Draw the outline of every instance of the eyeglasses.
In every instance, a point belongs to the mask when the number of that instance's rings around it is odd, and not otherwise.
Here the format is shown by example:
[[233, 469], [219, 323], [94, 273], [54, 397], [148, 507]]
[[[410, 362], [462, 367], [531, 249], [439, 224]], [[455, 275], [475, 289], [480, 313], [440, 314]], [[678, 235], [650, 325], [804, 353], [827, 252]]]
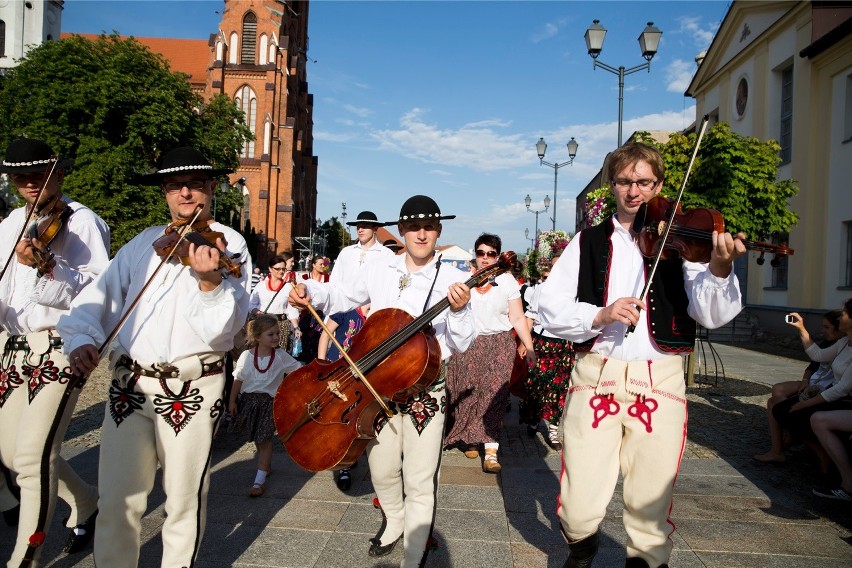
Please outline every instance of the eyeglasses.
[[44, 172], [37, 172], [33, 173], [17, 173], [9, 174], [9, 177], [14, 184], [19, 185], [24, 185], [31, 182], [37, 184], [44, 180], [45, 176]]
[[166, 193], [176, 193], [181, 191], [185, 187], [193, 191], [199, 191], [205, 188], [206, 181], [200, 180], [190, 180], [192, 181], [172, 182], [165, 182], [162, 187]]
[[629, 189], [635, 183], [639, 189], [646, 191], [651, 189], [657, 185], [658, 180], [648, 179], [631, 180], [629, 179], [613, 179], [612, 184], [618, 189], [625, 190]]
[[282, 272], [286, 271], [286, 267], [281, 267], [273, 266], [275, 267], [271, 267], [271, 270], [281, 271]]
[[498, 256], [498, 252], [493, 250], [487, 251], [480, 249], [475, 250], [477, 258], [478, 257], [482, 257], [495, 258]]

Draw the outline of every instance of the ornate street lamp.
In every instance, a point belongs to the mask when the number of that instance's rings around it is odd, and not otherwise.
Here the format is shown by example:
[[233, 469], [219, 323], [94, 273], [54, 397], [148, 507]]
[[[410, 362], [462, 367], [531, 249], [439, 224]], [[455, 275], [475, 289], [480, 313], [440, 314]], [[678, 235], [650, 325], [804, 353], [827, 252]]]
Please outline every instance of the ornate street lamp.
[[547, 145], [543, 138], [540, 138], [536, 145], [537, 154], [540, 160], [540, 165], [551, 167], [554, 171], [554, 183], [553, 202], [554, 206], [553, 213], [553, 217], [551, 218], [553, 231], [556, 229], [557, 190], [557, 181], [558, 171], [561, 167], [572, 164], [577, 153], [578, 145], [573, 136], [566, 145], [569, 157], [569, 160], [561, 163], [551, 163], [544, 160], [545, 152], [546, 154]]
[[593, 69], [601, 68], [619, 76], [618, 140], [618, 147], [622, 145], [623, 100], [624, 76], [646, 69], [650, 72], [650, 64], [651, 60], [657, 52], [662, 33], [652, 22], [648, 22], [646, 27], [639, 36], [638, 40], [645, 63], [626, 69], [623, 65], [616, 68], [598, 60], [607, 30], [600, 23], [596, 18], [584, 34], [588, 53], [593, 59]]

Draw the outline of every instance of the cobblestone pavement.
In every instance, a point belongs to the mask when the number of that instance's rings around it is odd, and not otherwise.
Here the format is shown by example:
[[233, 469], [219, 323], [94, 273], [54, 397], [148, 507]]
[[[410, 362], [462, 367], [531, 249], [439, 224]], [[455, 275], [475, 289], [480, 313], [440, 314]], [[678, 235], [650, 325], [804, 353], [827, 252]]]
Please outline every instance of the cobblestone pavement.
[[[725, 376], [716, 378], [712, 359], [698, 361], [699, 385], [688, 388], [689, 434], [675, 495], [672, 567], [760, 566], [842, 567], [852, 566], [852, 506], [813, 497], [809, 489], [821, 481], [806, 450], [794, 447], [784, 468], [755, 463], [750, 456], [768, 448], [765, 403], [773, 383], [801, 378], [803, 362], [717, 345], [717, 358], [724, 363]], [[269, 492], [258, 500], [244, 496], [255, 469], [253, 446], [225, 431], [215, 441], [208, 522], [198, 566], [338, 567], [395, 565], [401, 558], [400, 549], [377, 564], [365, 554], [367, 539], [377, 531], [381, 518], [372, 506], [373, 492], [364, 458], [353, 472], [353, 488], [345, 494], [335, 488], [330, 471], [311, 475], [295, 466], [280, 447], [276, 448]], [[517, 404], [513, 404], [501, 443], [502, 474], [497, 476], [482, 474], [478, 460], [468, 460], [458, 451], [444, 452], [436, 534], [440, 547], [429, 559], [429, 567], [561, 567], [567, 552], [558, 530], [555, 508], [561, 457], [546, 446], [540, 436], [531, 439], [517, 422]], [[97, 469], [97, 448], [109, 376], [102, 366], [92, 375], [80, 399], [62, 451], [81, 474], [94, 482]], [[623, 565], [626, 536], [621, 525], [620, 484], [602, 526], [603, 540], [595, 568]], [[149, 511], [143, 522], [142, 566], [159, 566], [164, 497], [158, 487], [151, 496]], [[44, 566], [93, 566], [90, 553], [68, 558], [60, 553], [63, 530], [58, 523], [68, 507], [60, 503], [43, 556]], [[0, 552], [10, 549], [12, 533], [0, 525]]]

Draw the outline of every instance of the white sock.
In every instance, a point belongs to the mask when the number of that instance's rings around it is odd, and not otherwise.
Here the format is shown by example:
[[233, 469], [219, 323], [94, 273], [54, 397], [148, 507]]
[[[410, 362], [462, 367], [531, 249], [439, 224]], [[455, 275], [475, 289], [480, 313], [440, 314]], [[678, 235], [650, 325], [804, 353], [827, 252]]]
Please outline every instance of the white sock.
[[259, 469], [257, 472], [256, 477], [254, 483], [256, 485], [263, 485], [265, 482], [267, 476], [267, 472]]
[[486, 450], [491, 449], [497, 450], [499, 447], [499, 443], [484, 443], [484, 447]]

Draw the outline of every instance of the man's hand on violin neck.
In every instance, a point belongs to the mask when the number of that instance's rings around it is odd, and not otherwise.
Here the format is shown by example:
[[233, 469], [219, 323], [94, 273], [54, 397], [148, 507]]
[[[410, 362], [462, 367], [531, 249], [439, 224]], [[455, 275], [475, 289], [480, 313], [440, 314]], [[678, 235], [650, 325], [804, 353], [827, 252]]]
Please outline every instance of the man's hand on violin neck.
[[189, 259], [190, 265], [195, 272], [199, 281], [199, 288], [203, 291], [211, 291], [220, 285], [223, 278], [220, 269], [220, 256], [224, 250], [224, 245], [221, 239], [217, 239], [216, 244], [218, 248], [206, 246], [197, 246], [191, 242], [189, 246]]
[[307, 293], [307, 287], [303, 284], [296, 284], [291, 289], [288, 299], [290, 305], [300, 310], [304, 310], [310, 303], [310, 297]]
[[739, 257], [745, 254], [747, 250], [743, 241], [747, 236], [743, 233], [738, 233], [735, 237], [729, 233], [719, 233], [714, 231], [712, 235], [712, 241], [713, 245], [709, 267], [710, 272], [715, 276], [722, 278], [726, 278], [731, 274], [733, 262]]

